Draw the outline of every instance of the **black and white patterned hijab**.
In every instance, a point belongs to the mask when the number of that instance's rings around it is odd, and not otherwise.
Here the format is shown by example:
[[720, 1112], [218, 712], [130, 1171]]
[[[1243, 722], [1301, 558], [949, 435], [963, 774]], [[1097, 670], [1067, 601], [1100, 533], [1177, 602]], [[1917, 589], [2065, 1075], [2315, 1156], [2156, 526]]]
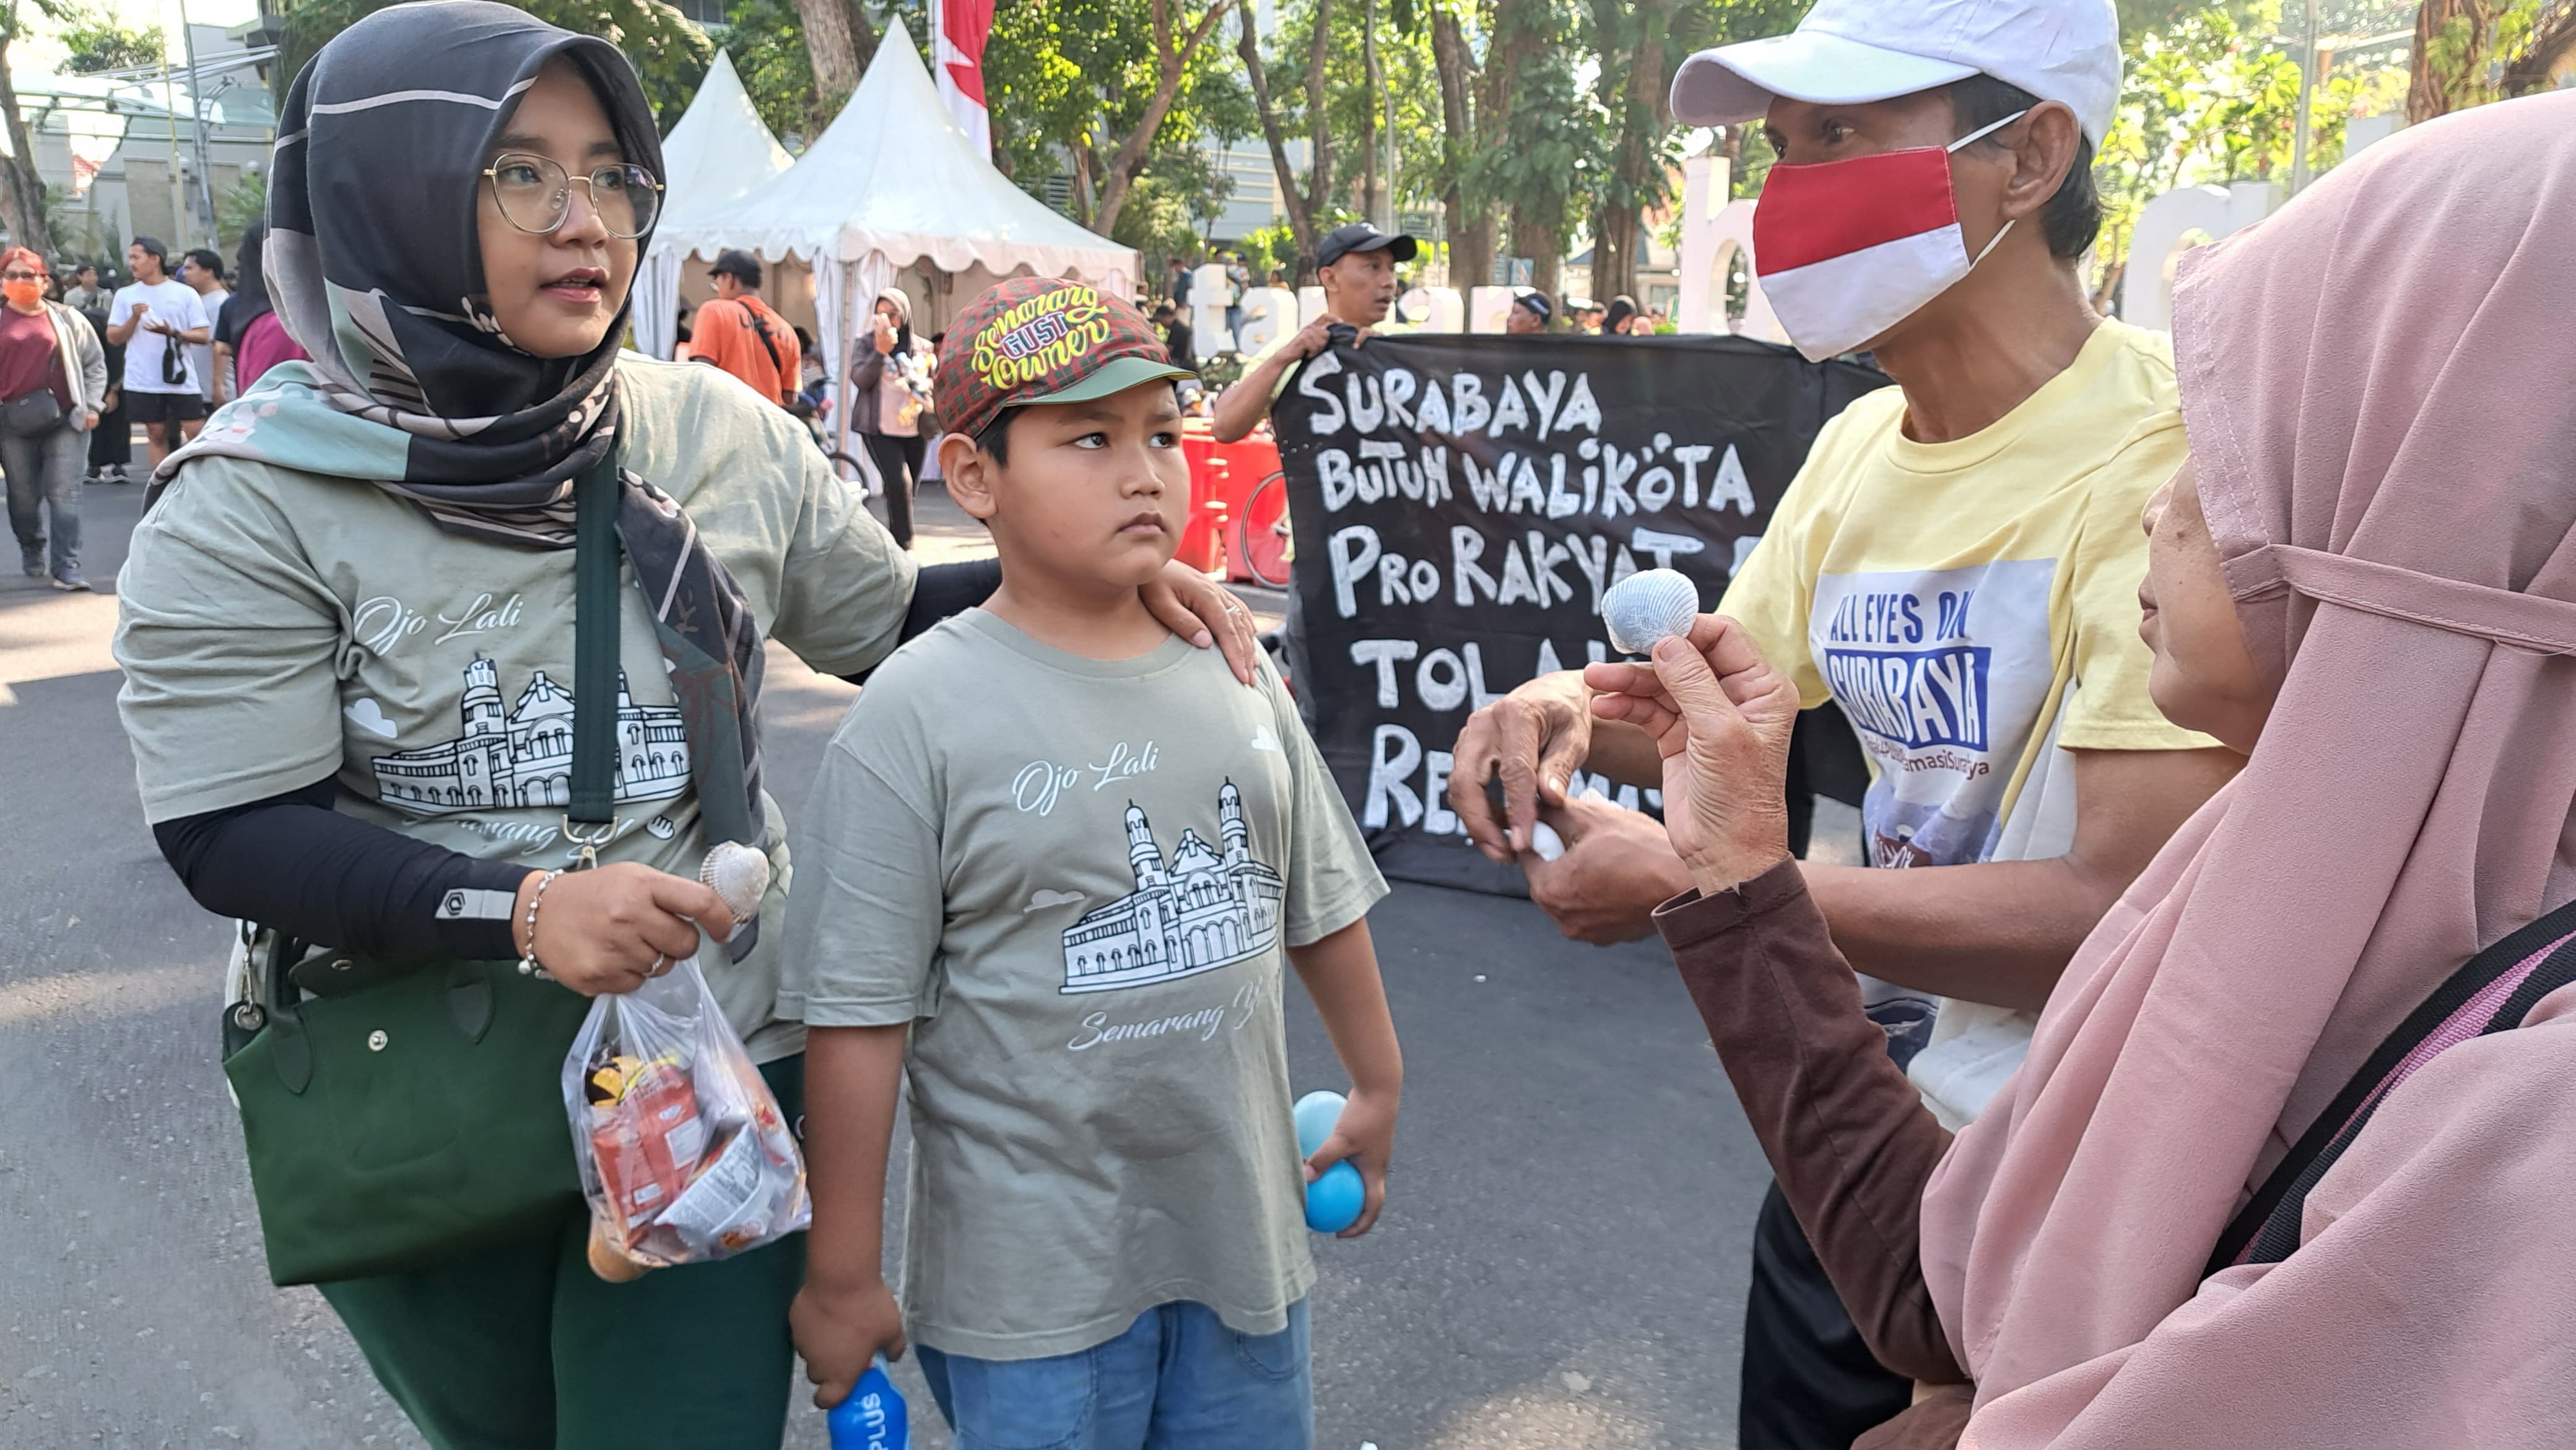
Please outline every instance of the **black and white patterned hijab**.
[[[628, 61], [612, 46], [488, 0], [429, 0], [374, 11], [330, 41], [295, 80], [278, 124], [263, 262], [277, 314], [312, 361], [280, 365], [167, 462], [156, 478], [165, 485], [189, 458], [210, 453], [252, 458], [369, 484], [414, 503], [445, 533], [528, 548], [573, 548], [575, 478], [614, 453], [621, 412], [616, 360], [625, 330], [624, 309], [591, 354], [543, 360], [515, 346], [494, 322], [485, 292], [477, 214], [486, 156], [522, 96], [552, 59], [570, 59], [600, 98], [627, 160], [660, 174], [661, 156], [650, 110]], [[689, 736], [696, 793], [709, 839], [758, 844], [763, 820], [755, 713], [762, 663], [760, 630], [736, 581], [704, 546], [684, 509], [647, 480], [621, 470], [617, 533], [655, 623]], [[737, 960], [753, 934], [738, 930], [732, 942]]]
[[628, 61], [606, 41], [555, 28], [514, 7], [474, 0], [431, 0], [370, 13], [326, 45], [292, 84], [279, 125], [263, 261], [283, 327], [306, 351], [333, 406], [410, 435], [402, 491], [441, 514], [456, 504], [462, 532], [508, 531], [525, 511], [564, 511], [559, 527], [569, 533], [569, 480], [606, 453], [615, 430], [614, 362], [624, 331], [624, 311], [590, 355], [542, 360], [514, 346], [491, 317], [481, 263], [477, 206], [489, 147], [543, 67], [560, 57], [574, 63], [599, 97], [627, 159], [660, 174], [658, 135]]

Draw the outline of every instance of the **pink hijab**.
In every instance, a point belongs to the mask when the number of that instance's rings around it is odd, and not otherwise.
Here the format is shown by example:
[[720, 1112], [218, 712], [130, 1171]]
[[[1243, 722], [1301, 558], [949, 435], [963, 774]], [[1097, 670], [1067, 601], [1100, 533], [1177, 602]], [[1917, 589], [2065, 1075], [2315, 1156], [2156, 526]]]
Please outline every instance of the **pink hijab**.
[[2576, 895], [2576, 228], [2576, 93], [2488, 106], [2409, 130], [2344, 165], [2259, 228], [2188, 257], [2174, 307], [2177, 372], [2204, 505], [2254, 650], [2282, 669], [2279, 702], [2243, 774], [2186, 825], [2085, 943], [2047, 1006], [2025, 1067], [1935, 1172], [1921, 1216], [1925, 1276], [1978, 1404], [1963, 1447], [2259, 1447], [2576, 1445], [2576, 987], [2544, 1000], [2526, 1028], [2456, 1047], [2407, 1082], [2308, 1200], [2302, 1249], [2286, 1263], [2201, 1273], [2225, 1222], [2388, 1032], [2478, 949]]

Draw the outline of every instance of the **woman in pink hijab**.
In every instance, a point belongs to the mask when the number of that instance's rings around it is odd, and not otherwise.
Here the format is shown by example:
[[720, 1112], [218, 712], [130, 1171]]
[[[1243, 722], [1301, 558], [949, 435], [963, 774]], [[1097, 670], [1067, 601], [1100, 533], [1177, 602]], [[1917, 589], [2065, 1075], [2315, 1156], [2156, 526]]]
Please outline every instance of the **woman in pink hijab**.
[[2576, 92], [2488, 106], [2412, 129], [2345, 164], [2262, 226], [2187, 258], [2176, 300], [2175, 350], [2192, 460], [2147, 509], [2152, 555], [2142, 601], [2159, 707], [2249, 755], [2244, 771], [2179, 833], [2089, 938], [2049, 1001], [2027, 1062], [1986, 1115], [1951, 1141], [1888, 1061], [1786, 851], [1780, 784], [1797, 694], [1727, 620], [1711, 617], [1643, 665], [1591, 666], [1599, 714], [1643, 724], [1663, 745], [1670, 835], [1700, 885], [1657, 917], [1790, 1200], [1875, 1352], [1926, 1386], [1912, 1409], [1859, 1444], [2015, 1450], [2319, 1450], [2576, 1446], [2576, 985], [2576, 646], [2576, 141]]

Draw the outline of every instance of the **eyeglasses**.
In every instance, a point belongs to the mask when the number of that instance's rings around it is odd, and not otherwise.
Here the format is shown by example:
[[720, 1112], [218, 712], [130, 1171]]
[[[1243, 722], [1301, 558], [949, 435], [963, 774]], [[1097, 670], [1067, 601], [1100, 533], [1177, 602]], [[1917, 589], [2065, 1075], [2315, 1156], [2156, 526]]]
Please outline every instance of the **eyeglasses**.
[[652, 227], [661, 201], [662, 186], [649, 170], [633, 164], [607, 164], [578, 179], [550, 158], [517, 153], [503, 153], [481, 174], [490, 180], [503, 218], [522, 231], [546, 236], [560, 229], [569, 216], [571, 187], [577, 182], [588, 189], [593, 209], [609, 233], [624, 240], [640, 237]]
[[42, 281], [46, 279], [46, 274], [19, 268], [0, 271], [0, 281]]

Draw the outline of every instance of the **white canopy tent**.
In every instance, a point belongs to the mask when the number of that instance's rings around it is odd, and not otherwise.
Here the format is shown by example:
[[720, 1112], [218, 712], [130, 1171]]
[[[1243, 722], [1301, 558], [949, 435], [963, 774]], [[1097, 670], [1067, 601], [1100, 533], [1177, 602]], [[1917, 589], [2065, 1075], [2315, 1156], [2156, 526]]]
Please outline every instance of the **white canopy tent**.
[[[854, 304], [861, 311], [905, 269], [920, 263], [948, 274], [1074, 276], [1124, 297], [1132, 290], [1137, 254], [1078, 226], [1014, 185], [956, 128], [900, 20], [891, 23], [865, 75], [838, 117], [789, 169], [728, 202], [673, 218], [655, 231], [654, 258], [670, 257], [668, 267], [647, 266], [640, 306], [650, 315], [671, 316], [683, 259], [742, 247], [773, 263], [795, 259], [813, 268], [818, 341], [836, 386], [845, 376]], [[915, 297], [917, 325], [928, 331], [933, 321]], [[849, 407], [835, 410], [846, 447]]]
[[670, 357], [675, 343], [676, 300], [685, 254], [664, 244], [671, 228], [719, 218], [736, 199], [791, 167], [792, 159], [761, 121], [727, 53], [720, 49], [690, 106], [664, 141], [665, 203], [652, 250], [642, 263], [634, 328], [639, 349], [658, 357]]

